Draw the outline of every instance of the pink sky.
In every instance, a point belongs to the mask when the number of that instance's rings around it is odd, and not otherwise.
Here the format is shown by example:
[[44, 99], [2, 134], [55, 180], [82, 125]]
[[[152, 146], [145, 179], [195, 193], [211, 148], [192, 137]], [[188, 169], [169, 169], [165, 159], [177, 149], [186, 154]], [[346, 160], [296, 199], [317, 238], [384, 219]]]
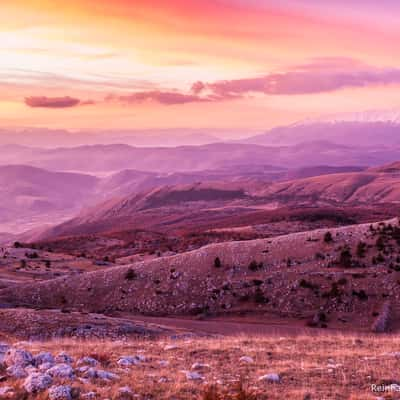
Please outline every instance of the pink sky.
[[209, 128], [263, 129], [322, 114], [377, 109], [397, 108], [400, 103], [400, 54], [395, 47], [400, 43], [399, 6], [396, 1], [348, 1], [286, 0], [282, 1], [242, 0], [135, 0], [72, 0], [68, 2], [55, 0], [2, 0], [0, 6], [0, 126], [42, 126], [72, 129], [87, 128], [172, 128], [176, 127]]

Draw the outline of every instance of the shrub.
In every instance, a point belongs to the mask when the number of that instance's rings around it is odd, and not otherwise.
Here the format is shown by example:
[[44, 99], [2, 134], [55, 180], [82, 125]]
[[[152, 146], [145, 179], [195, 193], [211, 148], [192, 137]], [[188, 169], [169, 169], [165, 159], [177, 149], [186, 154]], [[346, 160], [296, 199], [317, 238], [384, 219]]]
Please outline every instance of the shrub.
[[255, 291], [254, 297], [254, 301], [258, 304], [265, 304], [269, 302], [269, 299], [266, 297], [265, 296], [262, 290], [258, 287], [257, 288]]
[[217, 268], [221, 268], [222, 264], [220, 258], [218, 257], [217, 256], [214, 260], [214, 267]]
[[362, 288], [361, 290], [357, 292], [358, 291], [354, 290], [352, 291], [352, 295], [359, 298], [359, 300], [364, 301], [368, 300], [368, 296], [364, 290]]
[[376, 241], [376, 246], [379, 251], [383, 251], [385, 248], [385, 244], [384, 240], [382, 236], [379, 236], [377, 240]]
[[327, 298], [336, 298], [341, 296], [342, 292], [339, 287], [337, 282], [333, 282], [331, 285], [331, 289], [329, 291], [322, 294], [322, 297]]
[[383, 263], [385, 261], [385, 257], [381, 254], [383, 253], [379, 253], [376, 258], [376, 263]]
[[351, 268], [352, 266], [352, 255], [349, 248], [347, 247], [346, 247], [341, 251], [339, 259], [339, 264], [345, 268]]
[[314, 284], [311, 282], [306, 281], [305, 279], [301, 279], [299, 283], [299, 286], [303, 288], [311, 289], [312, 290], [320, 288], [317, 286], [319, 285]]
[[31, 253], [25, 253], [25, 255], [26, 257], [31, 259], [35, 259], [39, 258], [38, 254], [37, 252], [33, 252]]
[[347, 283], [347, 278], [345, 277], [341, 278], [336, 282], [340, 285], [346, 285]]
[[263, 268], [263, 264], [262, 262], [258, 263], [257, 262], [256, 260], [252, 260], [249, 265], [248, 268], [248, 269], [252, 271], [256, 271], [261, 269]]
[[127, 280], [131, 281], [137, 278], [137, 274], [136, 273], [133, 269], [129, 269], [125, 274], [124, 278]]
[[15, 241], [13, 245], [14, 247], [15, 248], [21, 248], [22, 246], [22, 244], [20, 242], [16, 241], [16, 243]]
[[332, 235], [330, 231], [327, 231], [324, 236], [324, 242], [327, 243], [331, 243], [333, 240]]
[[365, 257], [366, 247], [366, 243], [360, 241], [357, 246], [356, 253], [359, 258], [361, 258]]

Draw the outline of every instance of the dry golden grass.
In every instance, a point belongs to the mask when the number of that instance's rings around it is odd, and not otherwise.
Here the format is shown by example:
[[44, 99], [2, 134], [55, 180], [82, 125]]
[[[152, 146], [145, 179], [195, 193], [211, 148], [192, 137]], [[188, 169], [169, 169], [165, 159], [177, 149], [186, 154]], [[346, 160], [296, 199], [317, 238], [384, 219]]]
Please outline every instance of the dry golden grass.
[[[99, 382], [83, 383], [77, 380], [72, 385], [81, 388], [81, 392], [96, 391], [99, 395], [99, 399], [117, 399], [116, 395], [120, 387], [130, 386], [139, 399], [176, 399], [222, 400], [305, 399], [342, 399], [363, 400], [374, 399], [382, 394], [372, 392], [371, 384], [397, 382], [399, 358], [385, 353], [400, 352], [400, 341], [398, 336], [359, 336], [351, 335], [317, 334], [313, 336], [292, 336], [196, 338], [174, 340], [140, 341], [113, 341], [83, 342], [68, 340], [53, 341], [42, 343], [23, 343], [22, 347], [35, 353], [41, 351], [51, 351], [54, 355], [63, 350], [72, 355], [75, 359], [89, 355], [100, 360], [103, 369], [117, 373], [121, 379], [112, 385]], [[138, 366], [122, 369], [116, 363], [120, 356], [140, 354], [146, 357], [147, 361]], [[183, 371], [188, 371], [195, 362], [206, 363], [211, 367], [199, 372], [205, 377], [204, 381], [188, 381]], [[281, 384], [272, 384], [258, 381], [259, 377], [268, 373], [278, 373], [281, 377]], [[251, 356], [255, 362], [248, 364], [238, 362], [241, 356]], [[387, 394], [385, 399], [395, 399], [396, 393]], [[175, 349], [165, 350], [165, 345], [176, 345]], [[159, 365], [162, 360], [169, 361], [168, 365]]]

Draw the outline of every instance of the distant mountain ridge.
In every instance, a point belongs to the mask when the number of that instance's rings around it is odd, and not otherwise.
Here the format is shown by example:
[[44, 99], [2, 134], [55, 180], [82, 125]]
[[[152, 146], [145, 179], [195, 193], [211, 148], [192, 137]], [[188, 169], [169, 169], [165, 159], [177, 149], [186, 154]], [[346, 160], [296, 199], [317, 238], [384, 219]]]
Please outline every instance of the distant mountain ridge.
[[328, 142], [337, 145], [343, 145], [361, 149], [376, 146], [383, 147], [400, 146], [400, 122], [384, 121], [330, 121], [319, 121], [317, 120], [280, 127], [274, 128], [263, 134], [244, 139], [242, 143], [270, 146], [290, 146], [318, 141], [323, 142]]

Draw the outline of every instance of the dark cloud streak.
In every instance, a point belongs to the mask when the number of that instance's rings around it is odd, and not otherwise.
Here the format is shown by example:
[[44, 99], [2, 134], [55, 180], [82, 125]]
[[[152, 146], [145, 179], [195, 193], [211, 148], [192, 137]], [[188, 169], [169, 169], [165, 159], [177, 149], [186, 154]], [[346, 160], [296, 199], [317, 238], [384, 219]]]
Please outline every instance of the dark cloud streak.
[[79, 99], [67, 96], [63, 97], [55, 97], [37, 96], [25, 97], [25, 104], [30, 107], [35, 108], [68, 108], [75, 107], [81, 104], [81, 102]]

